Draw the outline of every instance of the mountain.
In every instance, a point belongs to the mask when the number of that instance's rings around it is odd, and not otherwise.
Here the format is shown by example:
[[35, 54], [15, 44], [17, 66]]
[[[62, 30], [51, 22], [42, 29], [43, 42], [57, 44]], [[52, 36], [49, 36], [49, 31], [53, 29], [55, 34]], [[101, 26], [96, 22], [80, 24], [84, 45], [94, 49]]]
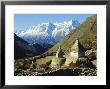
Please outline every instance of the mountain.
[[72, 20], [70, 21], [66, 21], [58, 23], [59, 22], [52, 23], [50, 22], [46, 23], [42, 23], [35, 26], [29, 28], [25, 31], [17, 32], [16, 34], [20, 37], [28, 42], [28, 43], [33, 44], [37, 43], [42, 45], [46, 44], [50, 44], [53, 45], [57, 42], [63, 39], [65, 39], [63, 38], [73, 30], [80, 26], [80, 23], [76, 20]]
[[31, 45], [27, 42], [21, 38], [19, 37], [15, 34], [14, 35], [14, 59], [18, 59], [28, 57], [37, 55], [41, 54], [47, 50], [40, 45], [36, 43], [37, 44]]
[[97, 47], [97, 17], [95, 14], [94, 16], [88, 17], [85, 22], [84, 22], [77, 28], [69, 33], [66, 37], [51, 48], [50, 48], [48, 52], [56, 52], [60, 45], [62, 49], [64, 52], [70, 52], [71, 48], [73, 45], [76, 39], [80, 39], [79, 40], [82, 46], [86, 49], [92, 49], [90, 48], [96, 49]]

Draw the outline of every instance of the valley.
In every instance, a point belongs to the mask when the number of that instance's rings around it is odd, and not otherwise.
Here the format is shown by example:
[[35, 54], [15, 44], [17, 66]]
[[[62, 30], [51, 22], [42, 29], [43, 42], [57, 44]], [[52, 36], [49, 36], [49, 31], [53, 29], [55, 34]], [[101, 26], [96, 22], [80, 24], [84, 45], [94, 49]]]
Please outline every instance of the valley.
[[[73, 30], [72, 30], [66, 35], [61, 38], [61, 40], [52, 39], [54, 38], [52, 36], [48, 38], [42, 40], [42, 37], [41, 40], [37, 42], [39, 43], [34, 43], [38, 40], [36, 36], [36, 38], [35, 42], [31, 42], [25, 38], [27, 35], [22, 37], [18, 38], [17, 38], [16, 36], [17, 40], [15, 40], [15, 46], [17, 46], [18, 47], [14, 47], [19, 49], [21, 48], [23, 50], [19, 50], [15, 49], [15, 52], [20, 52], [14, 54], [18, 54], [16, 59], [16, 57], [15, 56], [14, 65], [14, 75], [17, 76], [97, 76], [97, 17], [95, 14], [94, 16], [88, 17], [85, 22], [84, 22], [77, 27]], [[53, 29], [54, 25], [51, 24], [51, 27], [49, 23], [49, 28]], [[20, 53], [22, 54], [20, 55], [26, 55], [24, 56], [19, 57]], [[26, 32], [22, 33], [25, 34]], [[49, 30], [48, 28], [47, 32]], [[62, 36], [61, 33], [60, 36]], [[31, 36], [30, 39], [32, 39]], [[21, 38], [22, 39], [22, 43], [21, 40]], [[44, 24], [43, 26], [45, 27]], [[49, 43], [48, 45], [46, 44]], [[18, 35], [20, 36], [20, 34]], [[23, 53], [21, 53], [22, 51]], [[21, 45], [20, 43], [21, 42]], [[43, 42], [45, 43], [42, 43]], [[33, 44], [30, 44], [31, 43]], [[40, 43], [42, 44], [39, 44]], [[44, 44], [46, 45], [43, 45]], [[27, 55], [28, 54], [30, 55]]]

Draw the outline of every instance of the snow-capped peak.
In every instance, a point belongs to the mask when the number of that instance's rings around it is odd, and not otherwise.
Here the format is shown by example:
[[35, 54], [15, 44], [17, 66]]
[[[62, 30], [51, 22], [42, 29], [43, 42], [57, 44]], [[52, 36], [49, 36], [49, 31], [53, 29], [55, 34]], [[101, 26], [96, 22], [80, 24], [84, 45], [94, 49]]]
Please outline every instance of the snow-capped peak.
[[58, 23], [60, 22], [51, 23], [53, 22], [43, 23], [39, 24], [35, 26], [33, 26], [24, 31], [19, 31], [21, 32], [16, 33], [17, 35], [25, 40], [31, 44], [37, 43], [42, 44], [48, 43], [49, 44], [53, 44], [58, 41], [62, 40], [67, 34], [76, 28], [79, 27], [80, 23], [76, 20], [69, 20], [71, 21], [66, 21], [62, 22]]

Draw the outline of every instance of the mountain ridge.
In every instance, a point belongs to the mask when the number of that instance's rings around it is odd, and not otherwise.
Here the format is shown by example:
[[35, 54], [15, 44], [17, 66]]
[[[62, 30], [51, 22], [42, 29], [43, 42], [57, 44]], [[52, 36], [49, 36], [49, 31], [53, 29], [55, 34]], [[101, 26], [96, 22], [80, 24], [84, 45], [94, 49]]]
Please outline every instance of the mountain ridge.
[[72, 20], [70, 21], [66, 21], [58, 23], [58, 22], [53, 23], [51, 22], [46, 23], [42, 23], [27, 29], [26, 31], [23, 31], [16, 33], [17, 35], [28, 42], [28, 43], [33, 44], [37, 43], [40, 44], [44, 44], [49, 43], [47, 44], [52, 44], [52, 45], [61, 40], [70, 32], [79, 26], [80, 26], [80, 23], [76, 20]]

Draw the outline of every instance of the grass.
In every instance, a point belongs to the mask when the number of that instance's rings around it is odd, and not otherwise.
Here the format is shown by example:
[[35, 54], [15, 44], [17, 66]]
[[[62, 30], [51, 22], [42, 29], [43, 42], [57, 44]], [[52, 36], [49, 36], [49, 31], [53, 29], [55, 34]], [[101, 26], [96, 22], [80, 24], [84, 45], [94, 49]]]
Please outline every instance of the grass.
[[45, 58], [41, 58], [36, 60], [36, 63], [40, 65], [41, 64], [47, 64], [45, 63], [55, 58], [55, 56], [46, 56]]

